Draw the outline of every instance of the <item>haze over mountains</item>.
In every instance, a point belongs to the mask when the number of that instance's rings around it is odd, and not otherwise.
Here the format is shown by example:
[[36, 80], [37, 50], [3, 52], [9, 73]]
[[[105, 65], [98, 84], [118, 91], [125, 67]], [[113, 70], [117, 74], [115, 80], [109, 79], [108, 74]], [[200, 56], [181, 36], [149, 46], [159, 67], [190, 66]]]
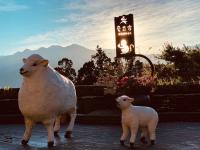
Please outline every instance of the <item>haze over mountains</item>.
[[[22, 79], [21, 75], [19, 73], [19, 68], [23, 65], [22, 58], [25, 58], [35, 53], [39, 54], [45, 58], [49, 60], [50, 64], [53, 68], [57, 66], [57, 62], [63, 58], [64, 57], [66, 57], [72, 60], [74, 65], [73, 66], [76, 70], [77, 71], [79, 70], [78, 69], [82, 67], [82, 66], [85, 62], [90, 60], [92, 55], [96, 53], [94, 50], [90, 50], [82, 46], [76, 44], [72, 44], [72, 45], [65, 47], [57, 46], [53, 46], [46, 48], [40, 48], [37, 50], [25, 50], [22, 52], [18, 52], [12, 55], [4, 56], [0, 56], [0, 87], [8, 86], [11, 87], [19, 87]], [[113, 50], [105, 50], [106, 54], [111, 58], [115, 58], [115, 51]], [[151, 56], [147, 56], [151, 59], [153, 59], [153, 58], [152, 54]]]
[[95, 51], [91, 50], [88, 49], [79, 45], [73, 44], [72, 45], [65, 47], [57, 46], [53, 46], [46, 48], [40, 48], [37, 50], [25, 50], [22, 52], [18, 52], [12, 55], [6, 56], [0, 56], [0, 87], [8, 86], [13, 87], [19, 87], [22, 79], [21, 75], [19, 73], [19, 68], [23, 65], [22, 58], [25, 58], [35, 53], [39, 54], [45, 58], [49, 60], [50, 64], [53, 68], [57, 66], [57, 62], [63, 58], [64, 57], [66, 57], [72, 60], [73, 60], [74, 66], [74, 67], [77, 71], [86, 61], [90, 60], [92, 54], [95, 54]]

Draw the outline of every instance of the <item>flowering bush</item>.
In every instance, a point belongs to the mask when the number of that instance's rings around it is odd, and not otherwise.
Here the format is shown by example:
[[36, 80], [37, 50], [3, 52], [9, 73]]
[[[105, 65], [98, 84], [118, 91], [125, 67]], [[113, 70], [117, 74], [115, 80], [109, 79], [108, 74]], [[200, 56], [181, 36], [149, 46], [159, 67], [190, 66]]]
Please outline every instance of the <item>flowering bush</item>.
[[110, 63], [104, 64], [104, 70], [102, 71], [100, 71], [99, 75], [95, 84], [93, 85], [103, 86], [105, 87], [105, 91], [104, 89], [105, 94], [116, 94], [117, 84], [119, 77], [123, 75], [122, 66], [120, 64], [112, 62], [113, 63]]
[[143, 76], [139, 77], [131, 76], [126, 76], [118, 80], [117, 85], [117, 90], [118, 94], [143, 94], [151, 92], [152, 90], [155, 86], [155, 77], [149, 76]]
[[102, 86], [103, 86], [116, 89], [117, 85], [118, 77], [114, 75], [108, 74], [104, 74], [98, 78], [96, 83], [95, 84], [95, 85]]
[[98, 77], [96, 82], [95, 85], [102, 86], [106, 87], [105, 88], [105, 93], [116, 94], [120, 94], [118, 95], [125, 94], [129, 95], [134, 94], [143, 94], [151, 92], [153, 88], [155, 85], [155, 77], [150, 76], [146, 75], [140, 76], [133, 76], [135, 75], [129, 76], [122, 76], [126, 73], [124, 73], [122, 63], [119, 62], [114, 65], [112, 63], [108, 63], [108, 64], [103, 66], [107, 69], [105, 69], [99, 73], [99, 77]]
[[104, 93], [107, 94], [114, 94], [112, 95], [116, 94], [116, 90], [118, 77], [114, 75], [108, 74], [104, 74], [102, 75], [98, 78], [96, 83], [94, 84], [100, 86], [104, 86]]

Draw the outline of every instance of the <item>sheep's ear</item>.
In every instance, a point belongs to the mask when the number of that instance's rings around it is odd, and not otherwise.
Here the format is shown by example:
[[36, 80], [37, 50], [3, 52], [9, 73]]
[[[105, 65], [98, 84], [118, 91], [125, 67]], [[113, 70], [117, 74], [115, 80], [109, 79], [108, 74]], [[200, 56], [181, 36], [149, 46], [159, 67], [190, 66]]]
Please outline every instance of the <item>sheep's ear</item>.
[[41, 64], [46, 67], [48, 66], [49, 61], [47, 60], [42, 60]]
[[26, 63], [26, 58], [21, 59], [23, 60], [23, 63]]
[[132, 103], [134, 100], [134, 98], [130, 98], [129, 96], [128, 100]]

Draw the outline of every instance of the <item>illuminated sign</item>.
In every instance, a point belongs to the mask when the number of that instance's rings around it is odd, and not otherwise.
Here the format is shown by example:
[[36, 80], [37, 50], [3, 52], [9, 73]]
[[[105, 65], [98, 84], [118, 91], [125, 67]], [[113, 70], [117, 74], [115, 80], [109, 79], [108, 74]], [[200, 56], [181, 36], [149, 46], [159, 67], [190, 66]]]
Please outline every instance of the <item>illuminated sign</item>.
[[135, 48], [134, 33], [133, 16], [133, 14], [128, 14], [130, 15], [124, 15], [117, 17], [115, 17], [115, 28], [116, 46], [116, 53], [117, 57], [125, 57], [132, 56], [135, 52]]

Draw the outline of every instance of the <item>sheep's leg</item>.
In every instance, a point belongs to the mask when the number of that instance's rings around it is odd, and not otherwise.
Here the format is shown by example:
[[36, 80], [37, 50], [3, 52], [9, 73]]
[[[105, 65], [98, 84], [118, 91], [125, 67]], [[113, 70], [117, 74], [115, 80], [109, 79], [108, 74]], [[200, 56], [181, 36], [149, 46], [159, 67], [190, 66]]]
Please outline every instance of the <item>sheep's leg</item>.
[[54, 128], [53, 130], [54, 119], [49, 119], [51, 120], [45, 120], [43, 123], [47, 129], [48, 135], [48, 147], [53, 147], [54, 143]]
[[61, 116], [57, 116], [55, 121], [54, 128], [54, 135], [58, 135], [59, 129], [60, 131], [60, 122]]
[[31, 136], [32, 132], [32, 130], [34, 123], [33, 121], [27, 118], [25, 118], [25, 130], [22, 141], [21, 142], [22, 145], [26, 145], [28, 142]]
[[72, 131], [74, 127], [75, 120], [77, 115], [76, 113], [76, 109], [74, 109], [70, 114], [70, 121], [67, 129], [65, 134], [65, 138], [71, 138], [72, 136]]
[[141, 137], [140, 141], [144, 144], [148, 144], [147, 143], [146, 139], [148, 134], [147, 128], [143, 127], [141, 129]]
[[149, 136], [151, 143], [151, 145], [154, 145], [155, 143], [156, 135], [156, 131], [155, 133], [156, 129], [156, 125], [154, 123], [150, 123], [152, 124], [149, 124], [148, 128]]
[[131, 132], [130, 143], [130, 147], [133, 148], [134, 146], [135, 141], [138, 129], [138, 126], [134, 125], [135, 126], [131, 126]]
[[122, 128], [123, 132], [121, 137], [120, 140], [121, 145], [124, 145], [124, 141], [125, 141], [129, 133], [129, 131], [128, 127], [124, 124], [122, 124]]

